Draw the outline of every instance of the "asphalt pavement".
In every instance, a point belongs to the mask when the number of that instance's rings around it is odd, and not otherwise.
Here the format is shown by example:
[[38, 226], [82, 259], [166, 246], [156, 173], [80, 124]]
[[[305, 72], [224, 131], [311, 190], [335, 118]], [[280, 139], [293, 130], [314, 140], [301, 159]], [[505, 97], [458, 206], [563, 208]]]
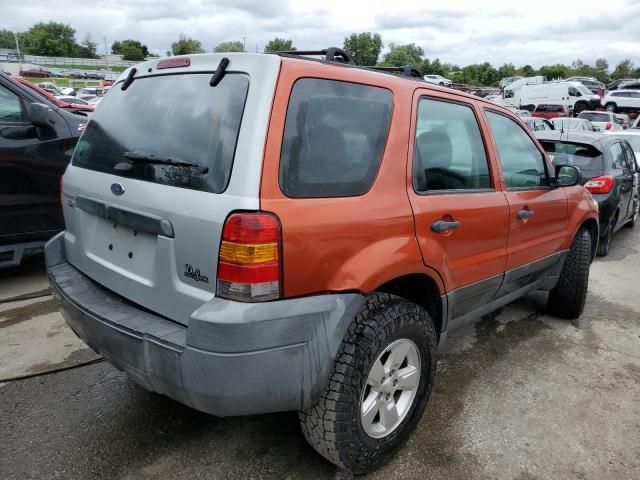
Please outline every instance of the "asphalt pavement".
[[[597, 259], [592, 266], [586, 311], [578, 321], [570, 322], [547, 316], [544, 311], [545, 294], [536, 293], [451, 334], [439, 362], [436, 383], [427, 411], [405, 448], [385, 467], [369, 475], [367, 479], [499, 479], [528, 480], [557, 479], [640, 479], [640, 228], [617, 233], [610, 256]], [[25, 379], [0, 382], [0, 478], [9, 479], [347, 479], [352, 477], [322, 459], [303, 439], [294, 413], [220, 419], [192, 410], [162, 396], [144, 391], [123, 374], [96, 356], [69, 334], [48, 294], [41, 259], [33, 259], [24, 270], [0, 271], [0, 379], [27, 375]]]

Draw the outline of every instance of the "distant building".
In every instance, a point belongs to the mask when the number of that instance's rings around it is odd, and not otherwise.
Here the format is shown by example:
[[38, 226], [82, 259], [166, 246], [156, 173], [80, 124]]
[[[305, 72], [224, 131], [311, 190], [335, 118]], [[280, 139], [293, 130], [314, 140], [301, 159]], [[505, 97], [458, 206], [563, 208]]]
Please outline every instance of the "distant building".
[[16, 61], [16, 63], [19, 59], [18, 52], [16, 49], [12, 49], [0, 48], [0, 61]]

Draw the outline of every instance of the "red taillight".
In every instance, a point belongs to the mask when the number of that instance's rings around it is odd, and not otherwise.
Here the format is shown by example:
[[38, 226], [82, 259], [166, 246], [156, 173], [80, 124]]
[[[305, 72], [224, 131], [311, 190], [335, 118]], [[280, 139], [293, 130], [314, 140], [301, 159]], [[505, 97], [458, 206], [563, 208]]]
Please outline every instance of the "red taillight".
[[594, 194], [604, 194], [609, 193], [612, 189], [614, 184], [614, 180], [613, 176], [606, 175], [594, 178], [586, 182], [585, 187], [587, 190]]
[[156, 70], [157, 69], [178, 68], [190, 66], [190, 58], [186, 57], [179, 57], [177, 58], [172, 58], [159, 61], [156, 66]]
[[267, 213], [235, 213], [228, 217], [223, 229], [219, 253], [217, 276], [217, 296], [240, 301], [259, 301], [272, 300], [280, 297], [282, 277], [280, 256], [281, 246], [281, 232], [279, 220], [275, 215]]
[[605, 128], [605, 130], [610, 130], [612, 127], [612, 123], [608, 122], [607, 121]]

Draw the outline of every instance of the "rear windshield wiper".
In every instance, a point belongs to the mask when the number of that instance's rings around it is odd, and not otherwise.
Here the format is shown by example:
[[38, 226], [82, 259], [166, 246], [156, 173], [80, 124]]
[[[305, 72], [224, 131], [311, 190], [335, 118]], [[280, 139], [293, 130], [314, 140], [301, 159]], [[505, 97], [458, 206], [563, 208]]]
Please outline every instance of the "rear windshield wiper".
[[203, 167], [197, 164], [188, 162], [181, 160], [168, 157], [164, 158], [158, 157], [154, 155], [144, 154], [127, 151], [121, 155], [130, 162], [120, 162], [113, 167], [117, 171], [122, 171], [127, 172], [132, 170], [135, 163], [140, 163], [166, 165], [187, 168], [194, 168], [200, 170], [200, 174], [205, 174], [209, 171], [207, 167]]

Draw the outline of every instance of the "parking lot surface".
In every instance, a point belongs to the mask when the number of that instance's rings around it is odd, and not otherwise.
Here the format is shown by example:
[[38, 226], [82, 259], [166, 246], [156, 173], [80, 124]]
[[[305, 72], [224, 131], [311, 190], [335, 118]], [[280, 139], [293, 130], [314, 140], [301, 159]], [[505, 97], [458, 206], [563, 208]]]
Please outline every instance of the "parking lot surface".
[[[544, 315], [545, 294], [535, 294], [450, 334], [446, 350], [440, 358], [434, 393], [418, 429], [391, 463], [365, 478], [376, 479], [633, 479], [640, 478], [640, 274], [640, 229], [624, 229], [615, 237], [611, 255], [592, 264], [587, 308], [579, 321], [569, 322]], [[204, 478], [245, 479], [352, 478], [324, 460], [303, 440], [294, 413], [220, 419], [194, 411], [162, 396], [146, 392], [106, 362], [94, 363], [97, 357], [68, 333], [47, 291], [41, 260], [35, 259], [26, 270], [0, 271], [0, 344], [0, 378], [57, 370], [61, 371], [0, 383], [0, 477], [8, 479], [39, 478], [92, 478], [143, 479]], [[47, 347], [46, 338], [53, 342], [59, 337], [66, 339], [51, 347], [48, 364], [40, 358]], [[14, 346], [4, 350], [9, 337]], [[17, 328], [29, 324], [28, 331]]]

